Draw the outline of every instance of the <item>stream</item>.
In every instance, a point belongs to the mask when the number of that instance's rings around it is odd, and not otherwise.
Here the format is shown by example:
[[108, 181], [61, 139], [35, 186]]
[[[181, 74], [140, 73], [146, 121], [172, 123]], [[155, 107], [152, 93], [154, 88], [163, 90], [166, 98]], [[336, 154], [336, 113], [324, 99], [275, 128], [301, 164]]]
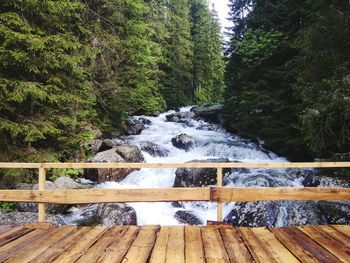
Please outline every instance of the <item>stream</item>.
[[[128, 143], [138, 145], [145, 141], [155, 143], [159, 145], [169, 153], [164, 157], [154, 157], [144, 151], [142, 152], [147, 163], [179, 163], [197, 160], [227, 158], [231, 161], [248, 162], [287, 162], [288, 160], [262, 148], [260, 144], [227, 132], [217, 124], [212, 124], [202, 120], [192, 118], [185, 123], [168, 122], [165, 116], [176, 111], [170, 111], [161, 114], [157, 117], [142, 116], [152, 122], [139, 135], [124, 136], [119, 138]], [[138, 225], [147, 225], [155, 224], [164, 225], [176, 225], [184, 223], [176, 218], [175, 213], [179, 211], [188, 211], [195, 217], [204, 224], [209, 220], [216, 220], [216, 203], [204, 202], [185, 202], [175, 207], [173, 203], [130, 203], [129, 205], [136, 210]], [[224, 176], [224, 184], [231, 187], [268, 187], [279, 186], [302, 187], [302, 182], [304, 178], [300, 173], [290, 169], [237, 169]], [[173, 187], [176, 169], [142, 169], [133, 172], [120, 182], [104, 182], [94, 187], [105, 189], [136, 188], [164, 188]], [[188, 151], [174, 147], [171, 141], [173, 137], [181, 134], [191, 135], [196, 141], [196, 145]], [[280, 202], [277, 207], [273, 205], [275, 215], [272, 224], [276, 226], [286, 225], [287, 212], [291, 202]], [[226, 203], [223, 208], [224, 218], [235, 208], [236, 203]], [[74, 221], [79, 214], [64, 218], [67, 223]], [[255, 205], [238, 208], [249, 210], [256, 209]], [[191, 107], [182, 107], [180, 112], [189, 112]], [[268, 213], [271, 205], [263, 206], [264, 213]]]

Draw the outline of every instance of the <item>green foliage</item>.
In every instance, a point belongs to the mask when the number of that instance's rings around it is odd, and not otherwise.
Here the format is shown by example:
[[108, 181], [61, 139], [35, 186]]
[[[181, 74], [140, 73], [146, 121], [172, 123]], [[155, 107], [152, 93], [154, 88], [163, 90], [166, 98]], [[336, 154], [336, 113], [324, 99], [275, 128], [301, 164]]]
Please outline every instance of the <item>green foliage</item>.
[[12, 202], [0, 202], [0, 208], [4, 210], [7, 213], [12, 212], [15, 208], [15, 206], [16, 204]]
[[[152, 114], [170, 107], [181, 106], [196, 101], [220, 100], [223, 86], [223, 62], [221, 56], [220, 30], [216, 14], [210, 11], [204, 1], [198, 1], [200, 8], [197, 13], [191, 9], [191, 5], [196, 5], [195, 1], [183, 0], [176, 1], [160, 0], [49, 0], [45, 1], [33, 0], [2, 0], [0, 6], [0, 161], [55, 162], [83, 160], [90, 152], [89, 146], [96, 135], [92, 132], [97, 126], [105, 135], [125, 130], [128, 117], [135, 114]], [[37, 177], [36, 172], [25, 170], [2, 170], [0, 176], [17, 180], [20, 176], [23, 182], [34, 182]], [[54, 178], [63, 175], [77, 176], [82, 171], [70, 170], [62, 170], [48, 175]], [[203, 65], [197, 76], [193, 76], [193, 68]], [[194, 89], [194, 82], [201, 83], [201, 88]]]
[[53, 169], [52, 172], [49, 177], [51, 181], [53, 181], [60, 177], [65, 176], [67, 176], [74, 179], [81, 177], [81, 176], [84, 172], [84, 170], [82, 169]]
[[226, 116], [227, 127], [248, 137], [258, 137], [279, 152], [295, 159], [304, 160], [313, 156], [330, 156], [336, 152], [350, 152], [350, 112], [349, 105], [350, 84], [349, 80], [350, 54], [350, 7], [347, 1], [315, 1], [311, 0], [289, 1], [241, 1], [231, 0], [232, 19], [234, 26], [231, 33], [231, 45], [229, 49], [229, 60], [226, 77], [228, 86], [225, 92]]

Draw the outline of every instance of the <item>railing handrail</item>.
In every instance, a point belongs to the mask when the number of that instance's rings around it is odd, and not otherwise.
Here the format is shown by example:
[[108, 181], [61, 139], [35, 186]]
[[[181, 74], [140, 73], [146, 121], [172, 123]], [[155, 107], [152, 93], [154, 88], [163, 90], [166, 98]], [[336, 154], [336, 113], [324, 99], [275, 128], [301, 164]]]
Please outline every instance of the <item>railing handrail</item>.
[[282, 168], [350, 168], [350, 162], [250, 162], [242, 163], [238, 162], [222, 163], [158, 163], [42, 163], [0, 162], [0, 168], [21, 169], [37, 169], [41, 168], [50, 169], [84, 169], [82, 168], [93, 169], [129, 168], [269, 168], [273, 169]]
[[[350, 167], [350, 162], [301, 162], [295, 163], [287, 162], [243, 163], [238, 162], [224, 163], [22, 163], [0, 162], [0, 169], [4, 168], [15, 169], [38, 169], [39, 173], [39, 185], [38, 190], [0, 190], [0, 201], [27, 202], [33, 202], [38, 203], [38, 222], [45, 222], [45, 203], [70, 204], [75, 204], [123, 202], [197, 201], [213, 201], [217, 203], [217, 220], [222, 222], [222, 206], [223, 202], [230, 202], [234, 201], [241, 202], [265, 200], [350, 200], [350, 188], [316, 188], [308, 187], [304, 188], [282, 187], [250, 188], [223, 188], [222, 182], [223, 172], [223, 168], [269, 168], [273, 169], [284, 168], [346, 168]], [[47, 169], [107, 169], [130, 168], [212, 168], [217, 170], [217, 187], [203, 188], [164, 188], [142, 189], [102, 189], [68, 190], [45, 190], [46, 172]]]

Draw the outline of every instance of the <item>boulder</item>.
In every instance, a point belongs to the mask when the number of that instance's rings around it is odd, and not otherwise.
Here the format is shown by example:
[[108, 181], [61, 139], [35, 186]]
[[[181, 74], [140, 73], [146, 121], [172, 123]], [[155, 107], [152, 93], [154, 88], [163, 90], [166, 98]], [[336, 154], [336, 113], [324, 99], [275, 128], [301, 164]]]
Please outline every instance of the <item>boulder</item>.
[[136, 119], [133, 120], [132, 119], [128, 125], [127, 124], [127, 129], [126, 134], [129, 135], [137, 135], [141, 134], [142, 130], [146, 129], [145, 128], [145, 125], [142, 120]]
[[117, 145], [114, 149], [118, 155], [119, 154], [125, 161], [126, 162], [131, 163], [135, 163], [144, 162], [145, 160], [140, 149], [135, 145], [123, 144]]
[[102, 204], [98, 206], [97, 211], [97, 219], [100, 225], [110, 227], [118, 225], [137, 225], [137, 218], [136, 211], [131, 207], [125, 204], [117, 203], [112, 203], [108, 204]]
[[188, 151], [196, 145], [196, 142], [194, 138], [186, 134], [182, 134], [175, 136], [171, 141], [173, 145], [177, 148], [182, 149], [186, 151]]
[[98, 225], [97, 211], [98, 205], [94, 204], [92, 205], [76, 206], [72, 207], [68, 210], [66, 215], [64, 215], [63, 220], [66, 224], [70, 225], [87, 226], [94, 226]]
[[124, 144], [124, 142], [118, 139], [98, 139], [94, 140], [91, 146], [91, 151], [96, 154], [96, 153], [104, 151], [109, 150], [121, 144]]
[[139, 121], [145, 125], [151, 125], [152, 122], [150, 122], [152, 121], [144, 117], [139, 117], [138, 120]]
[[[214, 168], [178, 168], [175, 174], [176, 174], [174, 183], [174, 187], [203, 187], [211, 185], [216, 185], [217, 181], [217, 170]], [[226, 163], [230, 162], [228, 158], [221, 158], [217, 159], [194, 160], [188, 161], [191, 163], [203, 163], [201, 162], [208, 163]], [[223, 169], [224, 178], [226, 175], [231, 173], [231, 169]]]
[[180, 210], [176, 212], [174, 216], [178, 221], [179, 223], [189, 225], [201, 225], [203, 224], [202, 220], [201, 220], [195, 215], [194, 215], [192, 211], [188, 211]]
[[[37, 212], [38, 210], [38, 206], [36, 203], [24, 202], [20, 202], [16, 204], [16, 207], [19, 212]], [[56, 214], [65, 213], [70, 207], [70, 205], [47, 204], [46, 207], [46, 211], [51, 214]], [[47, 181], [45, 183], [45, 189], [48, 190], [55, 190], [59, 189], [53, 182]], [[18, 188], [16, 189], [28, 190], [29, 185], [19, 184], [18, 183], [17, 187], [21, 187], [23, 188]], [[38, 190], [38, 184], [34, 184], [33, 186], [32, 184], [32, 190]]]
[[190, 111], [188, 112], [177, 112], [170, 114], [169, 114], [165, 116], [167, 121], [172, 122], [181, 122], [185, 120], [190, 120], [194, 118], [195, 117], [195, 113]]
[[328, 224], [350, 224], [350, 202], [348, 201], [317, 201], [317, 206], [320, 210], [322, 215]]
[[223, 112], [224, 106], [220, 104], [216, 105], [215, 105], [208, 107], [198, 107], [194, 109], [193, 110], [196, 116], [204, 119], [213, 120], [219, 120], [219, 115]]
[[310, 174], [305, 177], [303, 184], [306, 187], [318, 187], [337, 188], [350, 188], [350, 181], [348, 178], [344, 178], [338, 177], [314, 174]]
[[[98, 154], [89, 160], [90, 162], [109, 163], [114, 163], [137, 162], [144, 162], [144, 158], [140, 150], [136, 145], [131, 145], [123, 144], [119, 145], [112, 149], [98, 153]], [[124, 179], [127, 175], [134, 171], [140, 169], [131, 169], [123, 168], [121, 169], [96, 169], [90, 169], [85, 171], [84, 176], [86, 178], [93, 181], [103, 182], [106, 181], [120, 181]]]
[[169, 151], [161, 146], [157, 144], [151, 142], [145, 141], [140, 143], [141, 150], [146, 152], [150, 154], [151, 156], [158, 157], [164, 157], [168, 156]]
[[262, 201], [257, 202], [244, 202], [236, 203], [230, 213], [224, 218], [224, 222], [232, 224], [233, 226], [246, 227], [271, 226], [275, 226], [277, 219], [278, 214], [281, 206], [281, 202], [277, 201], [272, 202]]
[[57, 178], [54, 182], [55, 187], [58, 189], [84, 189], [89, 188], [85, 185], [83, 185], [76, 182], [71, 178], [66, 176], [62, 176], [62, 177]]
[[310, 225], [320, 225], [327, 224], [323, 217], [315, 201], [284, 201], [284, 209], [280, 209], [280, 215], [277, 217], [283, 219], [283, 222], [277, 222], [277, 226], [291, 227], [295, 226]]

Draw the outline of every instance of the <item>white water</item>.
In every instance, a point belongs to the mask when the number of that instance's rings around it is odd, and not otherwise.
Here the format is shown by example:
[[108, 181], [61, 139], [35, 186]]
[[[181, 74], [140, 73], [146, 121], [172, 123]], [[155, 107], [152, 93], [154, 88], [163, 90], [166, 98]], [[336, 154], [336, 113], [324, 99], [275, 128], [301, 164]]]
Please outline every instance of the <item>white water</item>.
[[[194, 159], [223, 158], [228, 158], [233, 161], [252, 162], [283, 162], [288, 161], [284, 158], [280, 157], [273, 153], [261, 149], [261, 147], [250, 141], [231, 134], [220, 128], [213, 131], [198, 129], [199, 127], [210, 124], [203, 121], [192, 120], [193, 128], [181, 123], [166, 122], [166, 115], [174, 112], [173, 110], [160, 115], [159, 117], [149, 117], [141, 116], [148, 119], [152, 122], [140, 135], [128, 136], [121, 139], [133, 144], [140, 145], [140, 142], [145, 141], [156, 143], [169, 150], [169, 155], [166, 157], [153, 157], [147, 153], [143, 152], [146, 162], [162, 163], [169, 162], [186, 162]], [[194, 203], [184, 203], [184, 208], [174, 208], [171, 203], [129, 203], [136, 210], [139, 225], [149, 224], [172, 225], [180, 224], [174, 217], [175, 212], [179, 210], [189, 210], [205, 223], [208, 220], [216, 220], [216, 203], [192, 202]], [[133, 172], [121, 182], [107, 182], [99, 185], [96, 187], [107, 189], [130, 188], [154, 188], [173, 187], [175, 176], [175, 169], [141, 169], [143, 170]], [[301, 186], [301, 178], [280, 169], [275, 171], [260, 169], [253, 169], [249, 173], [241, 174], [236, 172], [229, 176], [230, 180], [229, 186]], [[195, 138], [197, 146], [188, 152], [174, 147], [171, 142], [172, 137], [183, 133], [187, 134]], [[232, 204], [224, 204], [224, 217], [230, 212]], [[180, 111], [189, 111], [190, 107], [184, 107]]]

